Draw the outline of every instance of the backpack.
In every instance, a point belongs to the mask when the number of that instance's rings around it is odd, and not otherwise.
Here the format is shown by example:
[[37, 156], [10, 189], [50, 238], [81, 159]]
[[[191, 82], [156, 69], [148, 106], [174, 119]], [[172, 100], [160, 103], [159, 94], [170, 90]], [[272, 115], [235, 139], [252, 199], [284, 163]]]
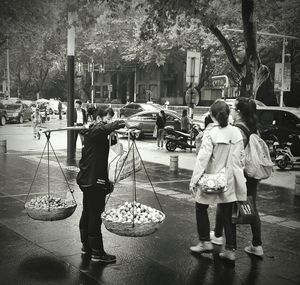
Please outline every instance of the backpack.
[[245, 148], [245, 172], [248, 177], [254, 178], [258, 180], [265, 179], [269, 178], [273, 170], [273, 163], [270, 156], [269, 149], [267, 145], [257, 134], [253, 133], [251, 134], [248, 128], [243, 125], [239, 124], [235, 125], [242, 130], [248, 138], [248, 142]]

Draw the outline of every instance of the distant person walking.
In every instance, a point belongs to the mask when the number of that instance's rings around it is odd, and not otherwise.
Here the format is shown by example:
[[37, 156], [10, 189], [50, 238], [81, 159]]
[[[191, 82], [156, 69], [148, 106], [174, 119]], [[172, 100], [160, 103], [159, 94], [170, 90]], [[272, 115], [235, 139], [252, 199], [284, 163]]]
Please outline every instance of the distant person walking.
[[[82, 102], [79, 100], [78, 99], [75, 103], [74, 118], [74, 126], [82, 126], [87, 123], [87, 116], [86, 112], [82, 107]], [[81, 130], [75, 130], [74, 134], [75, 138], [74, 139], [75, 148], [76, 150], [76, 146], [78, 135], [80, 131]]]
[[157, 147], [159, 148], [163, 148], [164, 142], [164, 128], [166, 124], [166, 119], [165, 112], [162, 110], [161, 109], [158, 115], [156, 120], [157, 132]]
[[62, 103], [59, 97], [58, 100], [58, 110], [59, 120], [62, 120]]
[[[225, 230], [226, 243], [225, 248], [219, 255], [219, 257], [235, 261], [235, 250], [237, 246], [236, 237], [236, 225], [232, 223], [232, 207], [235, 201], [246, 201], [247, 197], [247, 192], [245, 180], [243, 173], [243, 139], [239, 129], [228, 124], [229, 108], [225, 102], [217, 101], [212, 104], [210, 110], [210, 114], [214, 124], [209, 124], [205, 130], [201, 146], [191, 180], [190, 185], [190, 189], [195, 196], [196, 206], [196, 217], [198, 233], [200, 242], [195, 246], [190, 247], [191, 252], [200, 254], [208, 251], [212, 251], [213, 247], [210, 236], [210, 226], [207, 209], [209, 205], [217, 204], [221, 211]], [[224, 168], [226, 166], [227, 182], [227, 191], [222, 193], [206, 193], [197, 185], [203, 174], [219, 174]]]
[[36, 108], [34, 113], [32, 114], [31, 119], [33, 123], [33, 130], [34, 138], [38, 138], [38, 140], [40, 136], [39, 133], [39, 127], [41, 127], [42, 120], [40, 112], [38, 108]]
[[188, 133], [190, 130], [190, 122], [188, 116], [187, 110], [183, 110], [182, 112], [181, 125], [181, 131], [185, 133]]

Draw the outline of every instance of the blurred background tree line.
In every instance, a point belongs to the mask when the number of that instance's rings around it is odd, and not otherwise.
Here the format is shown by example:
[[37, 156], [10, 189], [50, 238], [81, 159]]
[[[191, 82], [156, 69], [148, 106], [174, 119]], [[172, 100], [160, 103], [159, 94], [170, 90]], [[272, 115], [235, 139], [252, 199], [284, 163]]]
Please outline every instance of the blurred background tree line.
[[[66, 54], [67, 32], [67, 12], [72, 4], [78, 15], [76, 23], [76, 59], [88, 61], [91, 56], [95, 62], [112, 62], [117, 72], [119, 66], [125, 62], [151, 69], [156, 66], [162, 66], [172, 57], [185, 63], [187, 50], [194, 49], [201, 51], [203, 58], [200, 86], [209, 85], [212, 75], [225, 74], [229, 76], [231, 84], [240, 86], [242, 95], [249, 96], [254, 93], [261, 100], [269, 104], [276, 104], [273, 88], [275, 62], [281, 62], [282, 38], [268, 37], [256, 34], [256, 30], [300, 37], [300, 4], [298, 0], [189, 0], [185, 1], [171, 0], [78, 0], [71, 1], [55, 0], [1, 0], [0, 5], [0, 76], [5, 76], [7, 42], [10, 53], [11, 87], [12, 95], [35, 99], [38, 92], [44, 98], [59, 97], [66, 100]], [[287, 48], [292, 66], [292, 81], [291, 92], [285, 92], [285, 104], [291, 106], [300, 106], [300, 41], [289, 40]], [[76, 95], [88, 99], [91, 78], [87, 75], [76, 80]], [[227, 29], [242, 29], [245, 33], [235, 33]]]

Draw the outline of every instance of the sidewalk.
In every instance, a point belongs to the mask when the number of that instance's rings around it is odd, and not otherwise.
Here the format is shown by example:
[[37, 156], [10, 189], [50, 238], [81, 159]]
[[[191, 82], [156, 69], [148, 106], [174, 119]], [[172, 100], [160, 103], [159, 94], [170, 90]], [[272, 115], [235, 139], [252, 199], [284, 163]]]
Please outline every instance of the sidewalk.
[[[237, 259], [234, 267], [230, 266], [217, 258], [220, 247], [215, 247], [213, 255], [207, 254], [200, 257], [190, 256], [188, 247], [197, 242], [197, 236], [193, 202], [189, 199], [182, 199], [180, 195], [188, 196], [187, 187], [191, 171], [182, 169], [178, 175], [171, 174], [166, 166], [146, 162], [147, 170], [153, 182], [166, 216], [165, 222], [159, 230], [151, 236], [140, 238], [129, 238], [116, 236], [103, 228], [105, 246], [107, 251], [117, 255], [117, 264], [104, 266], [100, 264], [94, 265], [81, 258], [78, 223], [81, 212], [81, 193], [75, 182], [76, 168], [65, 171], [74, 190], [78, 206], [73, 216], [63, 221], [49, 222], [41, 222], [30, 219], [24, 210], [24, 201], [37, 164], [35, 160], [40, 153], [12, 153], [0, 156], [0, 177], [1, 181], [0, 192], [0, 257], [0, 284], [119, 284], [235, 284], [299, 284], [300, 280], [299, 268], [300, 262], [300, 229], [280, 225], [279, 220], [262, 220], [262, 226], [265, 255], [263, 260], [249, 257], [242, 250], [251, 236], [248, 226], [238, 226], [238, 242]], [[259, 200], [260, 210], [265, 209], [266, 216], [275, 215], [280, 218], [292, 219], [296, 222], [300, 221], [300, 208], [299, 201], [293, 200], [289, 192], [271, 187], [261, 186]], [[140, 202], [158, 208], [157, 204], [143, 172], [138, 172], [138, 198]], [[124, 187], [113, 193], [107, 207], [111, 207], [124, 201], [133, 199], [131, 191]], [[64, 184], [58, 168], [52, 162], [50, 168], [52, 189], [64, 189]], [[42, 162], [42, 169], [38, 179], [38, 184], [34, 186], [34, 192], [42, 192], [47, 184], [45, 166]], [[215, 208], [209, 208], [209, 214], [213, 229]], [[65, 155], [63, 151], [59, 154], [61, 162], [65, 161]]]

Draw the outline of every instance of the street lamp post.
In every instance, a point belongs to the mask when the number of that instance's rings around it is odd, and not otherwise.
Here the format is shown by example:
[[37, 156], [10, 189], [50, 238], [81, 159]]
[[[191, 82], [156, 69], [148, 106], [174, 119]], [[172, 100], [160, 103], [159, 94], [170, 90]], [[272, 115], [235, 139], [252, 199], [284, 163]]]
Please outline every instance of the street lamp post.
[[283, 103], [284, 87], [284, 78], [285, 56], [285, 48], [288, 43], [286, 38], [283, 39], [282, 53], [282, 57], [281, 72], [281, 82], [280, 99], [280, 107], [283, 107]]
[[[68, 16], [68, 23], [67, 46], [67, 79], [68, 99], [67, 122], [68, 127], [74, 126], [74, 67], [75, 45], [75, 33], [74, 20], [75, 14], [69, 11]], [[73, 163], [75, 157], [76, 149], [74, 131], [72, 130], [68, 130], [67, 135], [67, 163]]]
[[9, 52], [9, 47], [8, 38], [6, 39], [7, 45], [7, 91], [8, 99], [10, 99], [10, 67]]

